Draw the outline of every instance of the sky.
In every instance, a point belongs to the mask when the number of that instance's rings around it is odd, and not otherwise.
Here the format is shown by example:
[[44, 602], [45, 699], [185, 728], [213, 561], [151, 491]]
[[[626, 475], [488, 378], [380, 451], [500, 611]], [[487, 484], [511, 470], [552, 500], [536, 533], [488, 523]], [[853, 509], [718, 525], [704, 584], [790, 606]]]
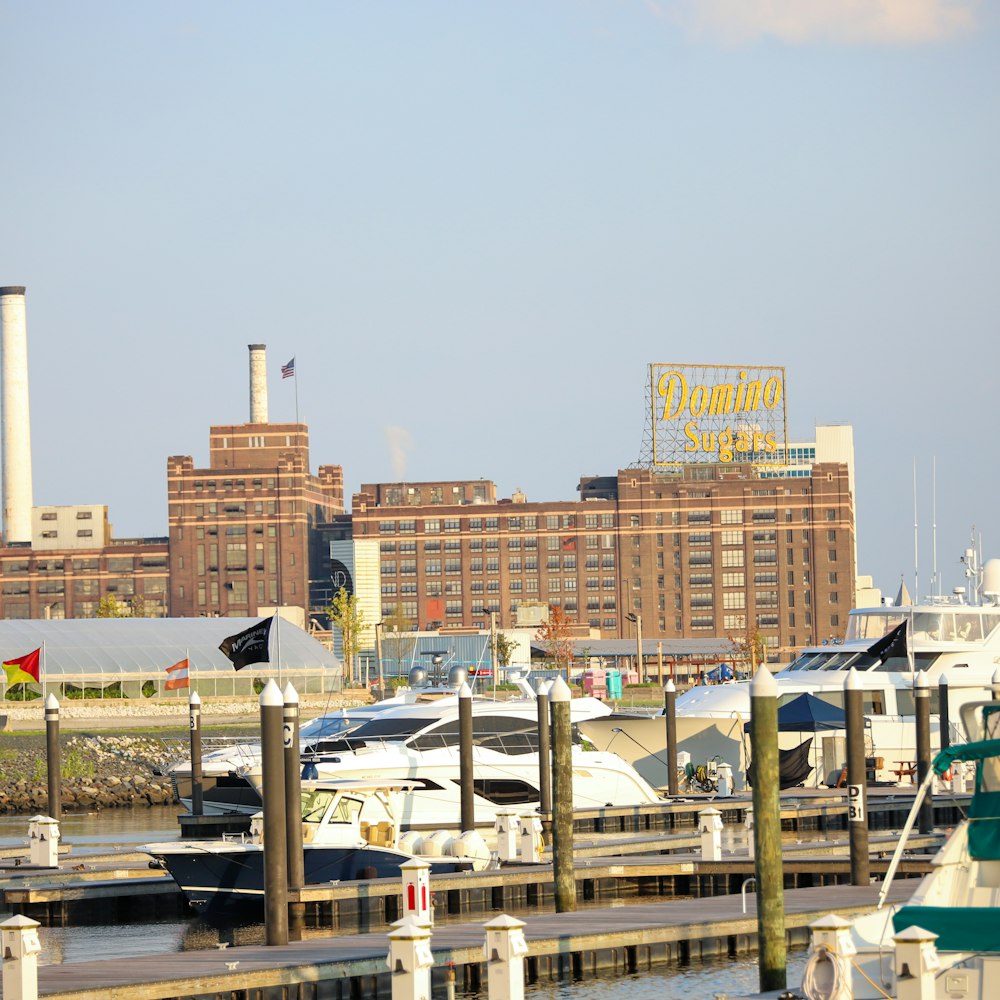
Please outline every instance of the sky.
[[[348, 497], [363, 482], [493, 478], [502, 497], [522, 488], [530, 500], [574, 499], [580, 475], [613, 474], [640, 456], [648, 363], [784, 365], [790, 440], [811, 440], [816, 423], [852, 423], [855, 434], [859, 571], [893, 594], [903, 573], [914, 585], [914, 522], [919, 523], [919, 590], [930, 587], [934, 512], [942, 589], [961, 583], [958, 559], [974, 528], [986, 556], [1000, 555], [1000, 465], [995, 427], [1000, 303], [1000, 5], [972, 0], [532, 0], [253, 3], [0, 3], [2, 124], [0, 147], [0, 285], [26, 285], [35, 504], [108, 503], [116, 537], [166, 534], [166, 457], [180, 454], [208, 464], [208, 426], [248, 420], [248, 343], [268, 345], [271, 421], [295, 420], [310, 424], [312, 464], [343, 464]], [[281, 380], [280, 365], [295, 357], [298, 378]]]

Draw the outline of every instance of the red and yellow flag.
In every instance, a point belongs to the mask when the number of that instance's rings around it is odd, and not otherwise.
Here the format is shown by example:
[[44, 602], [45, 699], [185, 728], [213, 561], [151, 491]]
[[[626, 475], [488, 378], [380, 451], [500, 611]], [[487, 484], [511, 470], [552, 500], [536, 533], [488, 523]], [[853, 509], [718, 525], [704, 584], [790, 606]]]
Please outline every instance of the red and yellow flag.
[[169, 677], [164, 686], [165, 690], [173, 690], [183, 688], [187, 688], [190, 686], [189, 675], [189, 663], [187, 658], [186, 658], [165, 669]]
[[40, 672], [40, 648], [32, 652], [20, 657], [4, 661], [2, 665], [7, 675], [7, 686], [24, 683], [38, 683]]

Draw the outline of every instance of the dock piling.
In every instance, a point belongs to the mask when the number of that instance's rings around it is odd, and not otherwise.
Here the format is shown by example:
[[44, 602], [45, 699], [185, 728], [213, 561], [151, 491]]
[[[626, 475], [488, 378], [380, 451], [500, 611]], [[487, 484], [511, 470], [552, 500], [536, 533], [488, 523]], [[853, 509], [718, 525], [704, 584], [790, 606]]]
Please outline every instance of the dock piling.
[[700, 846], [702, 859], [708, 861], [722, 861], [721, 833], [723, 828], [722, 812], [714, 808], [709, 808], [698, 812], [698, 821], [700, 837]]
[[666, 736], [666, 748], [668, 779], [667, 783], [669, 796], [675, 796], [679, 794], [677, 770], [676, 698], [676, 688], [672, 679], [668, 679], [664, 687], [664, 709]]
[[189, 698], [190, 757], [191, 761], [191, 815], [200, 816], [204, 814], [203, 795], [202, 739], [201, 726], [201, 699], [196, 691], [191, 691]]
[[760, 666], [750, 684], [751, 708], [751, 746], [753, 769], [753, 800], [755, 831], [755, 874], [757, 885], [757, 915], [759, 950], [759, 982], [761, 992], [785, 989], [787, 981], [779, 778], [777, 707], [778, 688], [774, 678], [765, 666]]
[[45, 701], [44, 712], [46, 735], [46, 750], [48, 805], [49, 815], [57, 822], [61, 820], [61, 768], [59, 739], [60, 727], [60, 708], [58, 699], [50, 692]]
[[460, 833], [475, 830], [475, 819], [473, 749], [472, 694], [468, 683], [463, 682], [458, 692], [460, 787]]
[[552, 719], [553, 767], [553, 837], [552, 842], [554, 891], [556, 912], [569, 912], [576, 910], [576, 887], [573, 866], [573, 833], [572, 742], [570, 705], [571, 691], [560, 675], [554, 681], [549, 691]]
[[[303, 888], [305, 884], [302, 821], [301, 772], [299, 729], [300, 722], [298, 693], [290, 681], [283, 690], [283, 749], [286, 841], [288, 886], [291, 891]], [[291, 904], [289, 910], [289, 932], [292, 940], [301, 940], [305, 922], [305, 905], [299, 902]]]
[[552, 843], [552, 792], [550, 715], [549, 692], [551, 686], [549, 682], [543, 681], [539, 684], [536, 694], [536, 702], [539, 737], [539, 810], [542, 820], [543, 836], [547, 845]]
[[852, 666], [844, 682], [846, 725], [848, 814], [849, 840], [852, 885], [870, 885], [870, 872], [868, 842], [867, 786], [864, 737], [864, 716], [863, 693], [857, 671]]
[[[925, 671], [919, 671], [916, 676], [914, 684], [916, 736], [916, 754], [917, 762], [916, 785], [921, 787], [930, 770], [931, 762], [930, 731], [930, 699], [929, 680]], [[933, 815], [933, 789], [929, 788], [920, 810], [919, 821], [919, 833], [926, 834], [932, 833], [934, 828]]]
[[283, 741], [283, 697], [274, 679], [269, 679], [260, 695], [263, 820], [263, 833], [265, 920], [265, 944], [270, 945], [284, 945], [288, 943], [288, 881], [285, 812]]

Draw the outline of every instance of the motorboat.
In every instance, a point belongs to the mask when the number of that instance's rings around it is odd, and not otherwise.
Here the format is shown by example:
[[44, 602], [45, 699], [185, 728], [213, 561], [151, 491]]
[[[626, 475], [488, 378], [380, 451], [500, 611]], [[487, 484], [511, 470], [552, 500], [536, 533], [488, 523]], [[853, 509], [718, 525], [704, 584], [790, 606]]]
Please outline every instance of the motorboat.
[[[414, 781], [414, 786], [402, 796], [400, 820], [407, 829], [433, 829], [458, 823], [460, 813], [459, 705], [457, 699], [433, 704], [413, 704], [384, 710], [373, 718], [303, 754], [304, 775], [339, 780], [350, 778], [369, 780], [383, 778]], [[537, 704], [534, 698], [500, 701], [473, 698], [472, 702], [474, 815], [476, 826], [494, 826], [498, 810], [513, 808], [532, 810], [539, 808], [539, 732], [537, 722]], [[659, 802], [660, 795], [618, 754], [593, 750], [580, 736], [579, 726], [584, 720], [610, 715], [610, 708], [597, 698], [583, 697], [569, 700], [572, 727], [573, 807], [577, 809]], [[243, 770], [248, 780], [260, 791], [261, 773], [258, 766]]]
[[[806, 693], [843, 708], [843, 684], [849, 669], [855, 669], [864, 694], [869, 781], [891, 784], [912, 779], [915, 744], [914, 680], [923, 671], [931, 689], [932, 742], [938, 742], [940, 680], [947, 678], [949, 720], [957, 720], [962, 704], [978, 700], [989, 690], [1000, 659], [1000, 560], [992, 559], [979, 575], [972, 566], [974, 585], [968, 599], [962, 587], [949, 597], [929, 598], [922, 603], [854, 609], [850, 614], [844, 639], [804, 649], [792, 663], [775, 673], [780, 706]], [[732, 765], [736, 787], [740, 787], [748, 765], [749, 743], [743, 730], [750, 717], [749, 681], [699, 685], [678, 696], [676, 703], [677, 746], [697, 763], [715, 759]], [[625, 758], [653, 785], [667, 784], [665, 723], [661, 712], [658, 716], [616, 715], [583, 723], [582, 732], [599, 748], [612, 750]], [[822, 735], [808, 729], [781, 734], [781, 749], [791, 749], [809, 737], [818, 737], [816, 784], [837, 784], [846, 756], [844, 735]], [[971, 549], [966, 557], [967, 566], [975, 560]], [[957, 737], [957, 725], [952, 722], [952, 738]]]
[[[935, 994], [919, 993], [957, 1000], [991, 1000], [1000, 995], [1000, 702], [967, 703], [960, 712], [969, 742], [957, 744], [939, 753], [918, 792], [881, 889], [878, 909], [855, 920], [850, 929], [850, 945], [840, 953], [850, 966], [841, 968], [841, 977], [850, 976], [854, 1000], [874, 1000], [899, 995], [894, 937], [918, 927], [926, 941], [923, 961], [934, 974]], [[967, 815], [956, 827], [932, 861], [932, 871], [921, 879], [915, 891], [903, 905], [886, 905], [885, 901], [922, 805], [935, 780], [961, 769], [975, 771], [973, 792]], [[829, 956], [813, 954], [810, 965], [829, 964]], [[933, 952], [926, 946], [931, 943], [928, 933], [935, 936]], [[917, 969], [907, 968], [910, 979], [919, 974]]]
[[[259, 741], [244, 740], [234, 743], [230, 737], [204, 737], [202, 741], [202, 794], [204, 815], [220, 815], [234, 813], [253, 815], [261, 809], [261, 797], [242, 775], [243, 771], [260, 765], [261, 748]], [[302, 724], [300, 728], [300, 746], [307, 752], [311, 752], [339, 734], [373, 718], [382, 711], [406, 705], [433, 704], [456, 699], [458, 684], [465, 678], [454, 667], [447, 683], [432, 683], [423, 667], [413, 667], [409, 673], [407, 686], [400, 688], [395, 695], [369, 704], [328, 712]], [[166, 769], [177, 800], [190, 811], [192, 782], [191, 760], [185, 755], [188, 741], [180, 738], [167, 745], [179, 758]]]
[[[486, 868], [491, 862], [491, 853], [477, 833], [459, 838], [437, 836], [426, 844], [433, 854], [419, 853], [425, 842], [413, 838], [401, 844], [397, 809], [400, 798], [408, 789], [408, 783], [382, 779], [373, 781], [319, 781], [302, 783], [302, 820], [305, 885], [400, 876], [400, 865], [420, 855], [430, 866], [432, 873]], [[147, 844], [141, 849], [169, 872], [194, 909], [202, 915], [245, 923], [261, 920], [264, 902], [264, 855], [261, 831], [263, 816], [257, 815], [249, 837]]]

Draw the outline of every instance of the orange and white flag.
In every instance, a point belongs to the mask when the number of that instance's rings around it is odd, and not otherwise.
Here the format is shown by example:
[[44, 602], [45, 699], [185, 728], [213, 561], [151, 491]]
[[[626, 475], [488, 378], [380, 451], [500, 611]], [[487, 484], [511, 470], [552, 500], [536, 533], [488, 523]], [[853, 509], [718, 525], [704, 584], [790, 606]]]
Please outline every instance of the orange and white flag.
[[190, 687], [189, 674], [189, 660], [186, 658], [167, 668], [168, 679], [165, 684], [165, 690], [172, 690]]

